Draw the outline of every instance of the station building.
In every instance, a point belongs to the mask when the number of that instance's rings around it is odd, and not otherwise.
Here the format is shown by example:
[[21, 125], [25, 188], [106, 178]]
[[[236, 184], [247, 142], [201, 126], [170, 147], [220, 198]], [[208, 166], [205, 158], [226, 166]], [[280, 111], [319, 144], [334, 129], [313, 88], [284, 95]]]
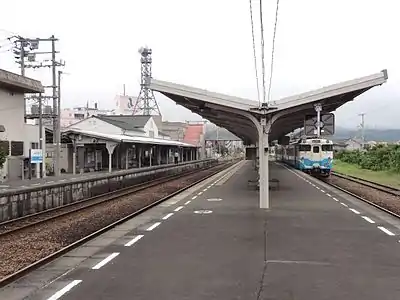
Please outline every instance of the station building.
[[24, 179], [37, 173], [36, 164], [30, 164], [29, 159], [30, 149], [39, 149], [39, 125], [34, 125], [26, 124], [25, 119], [25, 103], [24, 94], [44, 92], [44, 89], [40, 81], [29, 78], [0, 69], [0, 146], [3, 151], [7, 153], [7, 158], [3, 168], [0, 169], [0, 181]]

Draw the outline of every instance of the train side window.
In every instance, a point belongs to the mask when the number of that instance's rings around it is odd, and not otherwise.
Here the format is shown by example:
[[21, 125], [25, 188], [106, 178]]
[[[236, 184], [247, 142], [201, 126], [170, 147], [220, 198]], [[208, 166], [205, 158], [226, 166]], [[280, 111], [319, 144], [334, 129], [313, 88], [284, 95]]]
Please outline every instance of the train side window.
[[300, 145], [299, 147], [299, 151], [311, 151], [311, 145]]
[[322, 145], [322, 151], [333, 151], [333, 145], [329, 144], [325, 145]]
[[319, 146], [314, 146], [313, 149], [313, 153], [319, 153]]

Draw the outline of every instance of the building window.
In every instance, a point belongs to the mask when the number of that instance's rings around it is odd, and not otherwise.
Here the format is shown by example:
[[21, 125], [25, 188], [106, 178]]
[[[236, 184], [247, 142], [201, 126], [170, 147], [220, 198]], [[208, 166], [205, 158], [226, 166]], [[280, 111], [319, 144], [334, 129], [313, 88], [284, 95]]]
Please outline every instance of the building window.
[[37, 143], [33, 142], [32, 144], [31, 142], [31, 149], [39, 149], [39, 143]]
[[24, 142], [20, 141], [11, 141], [11, 156], [23, 156], [24, 154]]
[[8, 156], [10, 152], [9, 147], [9, 141], [0, 141], [0, 150], [4, 151], [6, 154]]

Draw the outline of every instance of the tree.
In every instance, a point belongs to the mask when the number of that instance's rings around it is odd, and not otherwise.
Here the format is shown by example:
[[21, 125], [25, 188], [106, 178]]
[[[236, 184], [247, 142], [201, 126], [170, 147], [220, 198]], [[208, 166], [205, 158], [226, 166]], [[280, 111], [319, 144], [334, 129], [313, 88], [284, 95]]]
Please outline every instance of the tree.
[[6, 160], [7, 156], [7, 154], [0, 146], [0, 169], [2, 169]]

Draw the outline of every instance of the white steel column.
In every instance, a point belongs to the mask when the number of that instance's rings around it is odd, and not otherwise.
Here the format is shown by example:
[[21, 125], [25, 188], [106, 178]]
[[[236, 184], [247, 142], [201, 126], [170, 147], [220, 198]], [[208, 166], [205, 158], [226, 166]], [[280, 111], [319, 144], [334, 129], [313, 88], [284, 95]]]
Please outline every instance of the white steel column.
[[111, 174], [112, 170], [112, 156], [115, 149], [117, 145], [118, 144], [114, 143], [106, 142], [106, 146], [109, 156], [109, 171]]
[[260, 189], [260, 197], [259, 202], [260, 208], [265, 209], [269, 209], [269, 159], [268, 154], [269, 156], [268, 139], [268, 131], [263, 129], [263, 133], [259, 136], [259, 165], [260, 183], [259, 181]]

